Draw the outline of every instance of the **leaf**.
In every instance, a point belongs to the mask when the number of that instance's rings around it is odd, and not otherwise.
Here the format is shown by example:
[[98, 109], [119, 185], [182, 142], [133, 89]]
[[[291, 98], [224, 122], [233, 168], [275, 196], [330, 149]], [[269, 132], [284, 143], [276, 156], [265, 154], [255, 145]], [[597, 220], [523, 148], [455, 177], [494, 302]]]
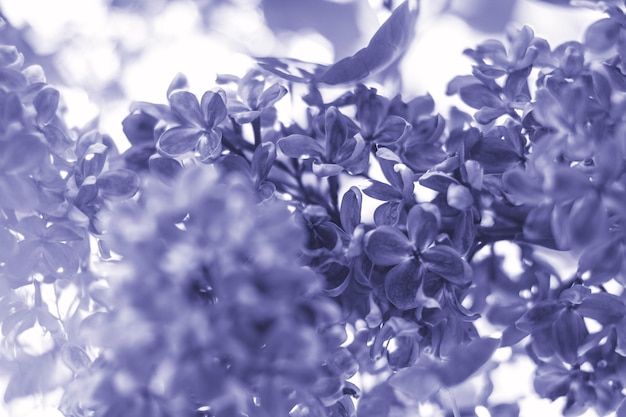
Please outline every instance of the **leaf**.
[[474, 374], [491, 358], [493, 354], [500, 345], [500, 340], [492, 338], [477, 338], [467, 344], [459, 346], [452, 350], [447, 360], [439, 367], [434, 369], [439, 378], [443, 386], [450, 388], [463, 382]]
[[101, 194], [106, 197], [114, 197], [118, 199], [126, 199], [132, 197], [137, 192], [139, 185], [139, 178], [134, 172], [126, 169], [116, 169], [118, 170], [108, 171], [99, 176], [96, 183]]
[[362, 198], [361, 193], [358, 188], [352, 187], [343, 195], [340, 210], [340, 216], [341, 224], [345, 231], [350, 235], [352, 235], [355, 229], [361, 222], [361, 210]]
[[417, 260], [411, 258], [397, 265], [387, 272], [385, 279], [385, 292], [390, 302], [400, 310], [408, 310], [420, 306], [420, 301], [417, 296], [420, 285], [421, 286], [424, 274], [424, 269]]
[[37, 112], [36, 121], [38, 125], [42, 126], [48, 123], [56, 113], [60, 96], [58, 90], [51, 88], [43, 88], [33, 100], [33, 104]]
[[189, 127], [178, 126], [169, 129], [162, 133], [158, 141], [158, 148], [165, 156], [174, 157], [182, 155], [195, 149], [198, 141], [203, 134], [203, 131], [193, 127]]
[[566, 362], [570, 364], [576, 363], [578, 358], [578, 349], [588, 335], [588, 331], [580, 314], [572, 309], [564, 309], [555, 320], [553, 328], [555, 345], [555, 349], [558, 355]]
[[414, 35], [415, 26], [419, 12], [418, 2], [414, 0], [407, 0], [396, 8], [387, 20], [374, 35], [366, 47], [358, 51], [355, 55], [343, 59], [331, 66], [317, 78], [317, 81], [330, 85], [336, 85], [358, 81], [391, 65], [404, 53]]
[[396, 265], [410, 259], [413, 250], [407, 237], [396, 228], [389, 226], [381, 226], [376, 229], [369, 232], [365, 235], [365, 251], [373, 263], [383, 266], [387, 266]]
[[445, 245], [438, 245], [430, 248], [423, 253], [422, 252], [421, 258], [425, 266], [428, 270], [437, 274], [449, 281], [458, 285], [461, 285], [468, 281], [469, 277], [466, 276], [466, 270], [463, 259], [460, 256], [453, 248]]
[[297, 134], [293, 134], [278, 140], [278, 146], [285, 155], [292, 158], [303, 158], [320, 157], [324, 154], [324, 150], [321, 145], [312, 138], [308, 136]]
[[227, 114], [227, 109], [222, 96], [218, 93], [208, 91], [203, 94], [201, 101], [201, 108], [205, 128], [211, 129], [215, 128], [218, 124], [226, 118]]

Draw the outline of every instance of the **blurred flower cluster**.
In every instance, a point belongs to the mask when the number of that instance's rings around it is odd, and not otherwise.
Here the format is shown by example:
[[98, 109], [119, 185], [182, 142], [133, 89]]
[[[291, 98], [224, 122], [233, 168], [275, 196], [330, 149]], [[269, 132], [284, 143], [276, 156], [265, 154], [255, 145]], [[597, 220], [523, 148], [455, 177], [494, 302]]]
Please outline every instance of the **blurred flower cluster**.
[[[111, 139], [92, 130], [69, 130], [63, 125], [59, 94], [35, 67], [22, 69], [20, 54], [10, 46], [0, 48], [0, 134], [0, 245], [0, 316], [3, 336], [2, 357], [12, 371], [4, 401], [63, 386], [60, 408], [65, 416], [200, 416], [383, 417], [416, 415], [427, 404], [435, 415], [520, 416], [520, 405], [495, 397], [492, 377], [504, 364], [501, 352], [509, 352], [509, 362], [524, 356], [535, 362], [534, 388], [541, 397], [562, 402], [564, 415], [626, 413], [625, 225], [626, 177], [625, 65], [626, 14], [618, 2], [597, 4], [607, 15], [586, 29], [583, 42], [572, 41], [553, 47], [527, 27], [507, 30], [506, 42], [488, 40], [464, 53], [474, 61], [471, 74], [456, 76], [446, 91], [460, 100], [448, 115], [438, 114], [429, 94], [406, 100], [397, 91], [389, 97], [375, 81], [391, 78], [414, 33], [420, 3], [408, 0], [398, 5], [366, 46], [331, 65], [264, 56], [244, 76], [218, 75], [215, 88], [196, 96], [182, 73], [176, 76], [165, 93], [166, 103], [135, 102], [121, 124], [131, 147], [120, 154]], [[50, 339], [43, 351], [34, 352], [22, 335], [34, 328]]]

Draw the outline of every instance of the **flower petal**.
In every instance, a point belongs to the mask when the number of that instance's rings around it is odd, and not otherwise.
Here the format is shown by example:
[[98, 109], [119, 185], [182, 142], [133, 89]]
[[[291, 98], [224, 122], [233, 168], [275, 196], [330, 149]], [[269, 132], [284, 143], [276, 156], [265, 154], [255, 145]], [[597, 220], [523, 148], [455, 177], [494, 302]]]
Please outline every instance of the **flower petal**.
[[367, 233], [365, 237], [365, 250], [370, 259], [376, 264], [383, 266], [397, 265], [411, 258], [413, 250], [410, 242], [406, 236], [396, 228], [389, 226], [381, 226]]
[[282, 152], [289, 157], [294, 158], [303, 158], [322, 157], [324, 150], [321, 145], [312, 138], [308, 136], [297, 134], [293, 134], [278, 140], [278, 145]]
[[226, 118], [227, 114], [227, 109], [222, 96], [218, 93], [208, 91], [204, 93], [201, 99], [201, 108], [206, 128], [215, 128], [220, 122]]
[[407, 216], [407, 227], [409, 238], [420, 252], [423, 251], [434, 242], [435, 238], [439, 232], [439, 218], [433, 213], [424, 209], [421, 205], [415, 205], [409, 212]]
[[222, 132], [218, 129], [214, 129], [201, 136], [197, 143], [196, 150], [198, 153], [198, 159], [202, 162], [208, 163], [213, 161], [221, 155], [222, 149]]
[[58, 90], [51, 88], [43, 88], [33, 100], [33, 104], [37, 112], [36, 121], [38, 125], [45, 125], [50, 121], [55, 114], [59, 103], [60, 96]]
[[420, 263], [415, 259], [411, 258], [397, 265], [387, 272], [385, 279], [385, 292], [389, 300], [393, 305], [402, 310], [407, 310], [418, 307], [421, 301], [416, 297], [424, 275], [424, 269]]
[[186, 91], [176, 91], [169, 96], [170, 105], [173, 112], [184, 124], [199, 127], [203, 127], [204, 123], [199, 103], [195, 95]]
[[441, 276], [450, 282], [461, 285], [467, 282], [469, 278], [466, 274], [465, 262], [453, 248], [443, 245], [438, 245], [428, 249], [427, 251], [422, 254], [422, 259], [427, 269]]
[[158, 143], [158, 149], [167, 156], [172, 157], [176, 157], [191, 151], [195, 148], [199, 138], [203, 135], [202, 131], [196, 128], [178, 126], [170, 129], [164, 132], [160, 137]]
[[137, 192], [139, 185], [139, 178], [134, 172], [126, 169], [116, 169], [118, 170], [108, 171], [99, 176], [96, 183], [101, 194], [106, 197], [114, 197], [120, 199], [126, 199], [132, 197]]

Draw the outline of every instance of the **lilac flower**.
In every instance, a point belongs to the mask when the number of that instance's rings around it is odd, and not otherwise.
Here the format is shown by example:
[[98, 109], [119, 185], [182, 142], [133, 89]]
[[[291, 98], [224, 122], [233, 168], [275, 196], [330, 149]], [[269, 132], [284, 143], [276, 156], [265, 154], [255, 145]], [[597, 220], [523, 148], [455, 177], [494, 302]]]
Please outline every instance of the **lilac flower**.
[[424, 296], [419, 294], [426, 272], [434, 273], [455, 285], [462, 285], [468, 282], [470, 267], [450, 246], [434, 244], [440, 225], [440, 215], [435, 207], [416, 205], [409, 212], [407, 216], [407, 235], [395, 228], [388, 226], [381, 226], [368, 233], [365, 238], [365, 250], [374, 264], [394, 267], [385, 275], [385, 292], [390, 301], [398, 308], [405, 310], [415, 308], [424, 302]]
[[196, 152], [198, 159], [203, 162], [212, 162], [222, 154], [222, 132], [218, 125], [227, 117], [226, 100], [222, 92], [214, 92], [208, 91], [203, 94], [200, 104], [194, 95], [186, 91], [174, 91], [168, 98], [172, 112], [179, 124], [164, 131], [159, 138], [157, 146], [160, 152], [169, 157], [177, 157], [192, 151]]
[[322, 145], [312, 137], [299, 134], [293, 134], [279, 140], [278, 145], [284, 154], [292, 158], [313, 159], [313, 172], [319, 176], [335, 176], [346, 170], [355, 175], [365, 170], [368, 159], [369, 151], [365, 145], [364, 140], [351, 134], [346, 117], [334, 107], [329, 107], [324, 116], [324, 140]]

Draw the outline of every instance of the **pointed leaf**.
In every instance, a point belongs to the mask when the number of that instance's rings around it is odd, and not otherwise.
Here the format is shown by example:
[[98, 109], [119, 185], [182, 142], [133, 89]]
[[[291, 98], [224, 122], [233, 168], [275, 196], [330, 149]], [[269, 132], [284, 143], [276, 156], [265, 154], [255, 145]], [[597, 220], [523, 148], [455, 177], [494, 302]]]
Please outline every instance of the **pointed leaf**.
[[376, 264], [383, 266], [387, 266], [396, 265], [410, 259], [412, 255], [412, 249], [411, 244], [405, 235], [396, 228], [389, 226], [381, 226], [376, 229], [367, 233], [365, 237], [365, 250], [370, 259]]

